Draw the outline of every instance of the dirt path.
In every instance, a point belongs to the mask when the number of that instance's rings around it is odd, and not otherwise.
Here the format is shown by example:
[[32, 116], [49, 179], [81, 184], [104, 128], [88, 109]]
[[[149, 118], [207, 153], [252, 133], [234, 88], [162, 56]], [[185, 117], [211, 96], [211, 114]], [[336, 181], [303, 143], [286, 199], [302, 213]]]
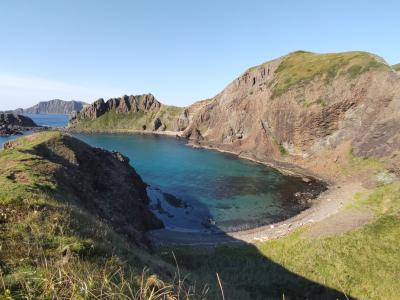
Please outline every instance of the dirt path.
[[304, 225], [318, 223], [310, 233], [313, 237], [326, 234], [330, 235], [335, 233], [344, 232], [353, 228], [364, 224], [372, 218], [372, 213], [366, 211], [357, 213], [357, 215], [348, 215], [340, 210], [354, 199], [354, 194], [358, 192], [367, 193], [368, 191], [358, 182], [353, 182], [339, 186], [332, 186], [315, 200], [310, 208], [287, 220], [274, 224], [264, 226], [249, 230], [230, 233], [192, 233], [172, 231], [166, 229], [149, 231], [146, 236], [155, 246], [170, 245], [207, 246], [214, 246], [224, 244], [233, 244], [254, 243], [279, 238]]

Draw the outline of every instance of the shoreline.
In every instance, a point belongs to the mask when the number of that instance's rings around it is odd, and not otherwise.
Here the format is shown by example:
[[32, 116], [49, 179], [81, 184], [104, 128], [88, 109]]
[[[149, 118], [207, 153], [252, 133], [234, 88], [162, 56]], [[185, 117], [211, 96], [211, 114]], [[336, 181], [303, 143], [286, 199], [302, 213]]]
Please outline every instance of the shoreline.
[[173, 246], [198, 246], [213, 247], [221, 245], [255, 244], [284, 237], [295, 230], [324, 220], [337, 213], [351, 201], [354, 194], [358, 192], [364, 192], [368, 190], [359, 182], [355, 182], [342, 186], [332, 186], [312, 201], [312, 205], [298, 214], [288, 219], [279, 222], [261, 226], [251, 229], [232, 232], [210, 233], [188, 233], [164, 229], [147, 231], [146, 236], [154, 247]]
[[168, 130], [164, 131], [160, 131], [138, 130], [121, 129], [111, 130], [81, 130], [69, 129], [68, 127], [63, 129], [63, 131], [67, 133], [86, 134], [132, 134], [157, 135], [162, 136], [177, 137], [181, 138], [182, 132], [172, 131]]
[[[335, 182], [312, 173], [307, 170], [295, 165], [288, 163], [281, 163], [277, 161], [262, 161], [241, 153], [220, 149], [218, 147], [196, 143], [187, 140], [186, 146], [194, 148], [205, 149], [233, 155], [238, 158], [248, 160], [272, 168], [285, 175], [299, 177], [305, 181], [312, 180], [325, 184], [327, 189], [316, 197], [310, 200], [310, 207], [303, 210], [297, 214], [285, 220], [253, 228], [231, 232], [212, 233], [176, 231], [168, 229], [150, 230], [145, 235], [154, 246], [215, 246], [222, 245], [253, 244], [260, 242], [283, 237], [294, 230], [323, 220], [339, 212], [346, 203], [352, 199], [348, 194], [354, 195], [357, 192], [365, 190], [359, 181], [353, 181], [347, 184], [339, 185]], [[182, 132], [168, 131], [124, 130], [109, 130], [105, 131], [73, 130], [66, 128], [65, 132], [72, 133], [101, 134], [113, 134], [117, 133], [126, 134], [138, 134], [155, 135], [182, 138]]]

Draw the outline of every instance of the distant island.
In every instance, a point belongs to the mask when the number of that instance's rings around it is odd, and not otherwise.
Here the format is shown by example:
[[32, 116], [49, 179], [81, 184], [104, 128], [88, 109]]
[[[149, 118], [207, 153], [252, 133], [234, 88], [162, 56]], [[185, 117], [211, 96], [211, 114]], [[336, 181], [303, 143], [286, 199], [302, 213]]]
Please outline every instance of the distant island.
[[74, 112], [79, 112], [88, 104], [84, 102], [80, 101], [66, 101], [58, 99], [55, 99], [47, 101], [42, 101], [35, 105], [31, 107], [25, 109], [21, 108], [11, 111], [6, 111], [6, 113], [23, 114], [23, 113], [28, 114], [70, 114]]

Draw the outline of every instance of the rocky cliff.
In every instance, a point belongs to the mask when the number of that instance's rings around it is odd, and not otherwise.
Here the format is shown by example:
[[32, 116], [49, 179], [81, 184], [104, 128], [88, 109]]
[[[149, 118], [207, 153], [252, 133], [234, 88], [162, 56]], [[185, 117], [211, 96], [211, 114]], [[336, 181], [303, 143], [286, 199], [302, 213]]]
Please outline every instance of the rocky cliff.
[[184, 132], [184, 136], [196, 143], [242, 154], [263, 161], [275, 160], [294, 162], [304, 165], [320, 157], [344, 144], [350, 144], [350, 150], [354, 155], [368, 157], [390, 157], [396, 154], [400, 148], [400, 76], [379, 57], [365, 52], [353, 52], [329, 54], [320, 54], [298, 51], [249, 69], [231, 83], [198, 112]]
[[32, 114], [70, 114], [74, 112], [78, 112], [82, 110], [86, 103], [78, 101], [67, 101], [56, 99], [53, 100], [40, 102], [32, 107], [25, 109], [18, 109], [13, 112], [19, 114], [23, 113]]
[[211, 101], [209, 100], [199, 101], [188, 107], [180, 107], [165, 105], [160, 102], [151, 94], [146, 94], [142, 95], [137, 95], [125, 96], [118, 98], [112, 98], [106, 101], [103, 99], [96, 100], [93, 104], [86, 107], [79, 113], [74, 114], [70, 120], [69, 129], [73, 131], [91, 131], [95, 132], [110, 131], [128, 131], [132, 130], [147, 131], [182, 131], [188, 126], [199, 109]]
[[16, 134], [22, 134], [22, 131], [31, 129], [37, 127], [38, 127], [33, 120], [28, 117], [22, 115], [10, 114], [1, 113], [0, 116], [0, 136]]
[[161, 103], [151, 94], [144, 94], [146, 95], [126, 96], [118, 98], [112, 98], [106, 101], [100, 99], [96, 101], [91, 105], [86, 107], [79, 113], [72, 116], [69, 126], [70, 130], [94, 131], [133, 130], [147, 130], [152, 131], [177, 130], [178, 124], [178, 120], [183, 112], [183, 108], [165, 105]]
[[[38, 179], [44, 184], [49, 180], [52, 188], [42, 190], [56, 200], [79, 208], [89, 212], [91, 216], [98, 218], [113, 228], [116, 232], [121, 233], [138, 243], [143, 242], [142, 235], [144, 230], [162, 227], [162, 223], [151, 213], [147, 206], [149, 201], [146, 191], [146, 185], [141, 178], [129, 164], [129, 159], [117, 152], [109, 152], [102, 149], [92, 147], [72, 137], [56, 132], [45, 132], [34, 134], [25, 138], [9, 142], [4, 145], [5, 151], [11, 153], [25, 151], [36, 158], [37, 164], [30, 166], [28, 162], [18, 162], [20, 167], [30, 171], [19, 172], [15, 169], [9, 169], [12, 173], [7, 177], [19, 184], [22, 177], [29, 181], [29, 185], [33, 186], [32, 181]], [[35, 194], [35, 188], [30, 193]], [[41, 188], [37, 187], [39, 193]]]
[[307, 167], [317, 156], [323, 160], [327, 153], [335, 153], [335, 161], [348, 154], [365, 157], [394, 157], [400, 146], [400, 75], [380, 57], [366, 52], [353, 52], [322, 54], [298, 51], [249, 69], [231, 83], [214, 98], [197, 102], [186, 109], [166, 106], [157, 101], [152, 95], [126, 96], [105, 101], [101, 99], [86, 108], [71, 120], [70, 128], [74, 130], [106, 131], [119, 130], [168, 130], [179, 131], [194, 144], [211, 147], [240, 154], [260, 161], [283, 161]]

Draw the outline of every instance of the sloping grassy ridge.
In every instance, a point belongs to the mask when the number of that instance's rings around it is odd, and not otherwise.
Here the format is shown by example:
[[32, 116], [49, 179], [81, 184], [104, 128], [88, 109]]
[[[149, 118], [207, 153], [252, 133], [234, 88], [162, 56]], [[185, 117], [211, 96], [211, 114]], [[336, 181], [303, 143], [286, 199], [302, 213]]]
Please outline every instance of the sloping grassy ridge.
[[285, 56], [274, 74], [274, 79], [271, 83], [273, 93], [273, 97], [281, 96], [293, 87], [306, 84], [317, 78], [323, 79], [328, 84], [338, 76], [346, 76], [347, 80], [352, 80], [364, 73], [374, 69], [381, 69], [388, 70], [391, 68], [380, 61], [370, 53], [357, 51], [351, 52], [320, 54], [302, 51], [296, 51]]
[[[174, 276], [174, 268], [148, 253], [145, 243], [141, 239], [141, 232], [144, 228], [155, 225], [141, 203], [140, 187], [143, 183], [136, 177], [133, 169], [127, 167], [123, 157], [104, 151], [92, 148], [77, 140], [56, 132], [45, 132], [29, 136], [10, 143], [0, 155], [0, 299], [171, 299], [190, 294], [192, 298], [196, 298], [192, 286], [188, 287]], [[122, 183], [116, 189], [123, 189], [124, 179], [136, 180], [134, 187], [124, 190], [124, 194], [131, 194], [133, 198], [125, 197], [124, 202], [139, 201], [129, 206], [118, 202], [118, 198], [111, 198], [105, 203], [82, 176], [85, 172], [85, 160], [91, 161], [91, 155], [105, 161], [109, 167], [103, 172], [112, 177], [114, 168], [119, 175]], [[112, 180], [102, 186], [93, 181], [94, 188], [108, 195], [112, 187], [106, 187]], [[119, 208], [127, 209], [130, 224], [121, 223], [121, 212]], [[92, 165], [93, 170], [102, 178], [101, 171]], [[131, 217], [131, 209], [142, 209]], [[80, 157], [79, 151], [83, 151], [86, 156]], [[86, 198], [86, 192], [93, 196]], [[77, 181], [82, 181], [81, 185], [77, 186]]]

